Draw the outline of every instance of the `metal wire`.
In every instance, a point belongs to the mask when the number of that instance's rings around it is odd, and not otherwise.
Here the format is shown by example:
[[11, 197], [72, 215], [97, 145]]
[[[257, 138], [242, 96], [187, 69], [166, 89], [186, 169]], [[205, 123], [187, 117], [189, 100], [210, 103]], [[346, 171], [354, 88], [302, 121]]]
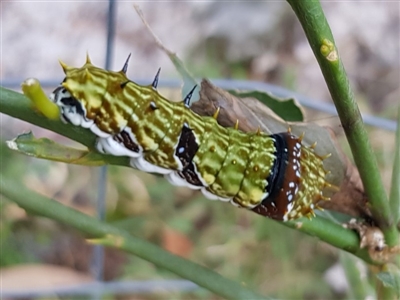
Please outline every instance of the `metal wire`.
[[[113, 0], [109, 0], [108, 12], [107, 21], [107, 36], [106, 43], [105, 66], [105, 70], [110, 68], [113, 50], [115, 31], [115, 20], [116, 2]], [[97, 199], [96, 204], [97, 218], [104, 222], [106, 214], [106, 198], [107, 174], [108, 170], [107, 166], [100, 167], [97, 191]], [[91, 265], [90, 269], [93, 277], [97, 281], [103, 281], [104, 265], [104, 247], [101, 245], [94, 245], [93, 249]], [[100, 295], [93, 295], [93, 298], [100, 298]]]
[[1, 297], [4, 299], [10, 298], [14, 299], [19, 298], [56, 297], [105, 295], [115, 294], [113, 295], [140, 294], [150, 294], [160, 292], [190, 292], [199, 288], [197, 285], [189, 281], [181, 280], [148, 280], [144, 281], [124, 281], [102, 282], [96, 282], [78, 285], [60, 287], [49, 289], [40, 289], [8, 290], [1, 289]]

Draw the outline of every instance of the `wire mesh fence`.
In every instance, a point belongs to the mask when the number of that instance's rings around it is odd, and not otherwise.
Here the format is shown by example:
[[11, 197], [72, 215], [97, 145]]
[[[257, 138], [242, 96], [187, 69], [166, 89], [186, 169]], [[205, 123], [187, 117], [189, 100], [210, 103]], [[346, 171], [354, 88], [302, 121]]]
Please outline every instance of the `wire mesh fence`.
[[[104, 250], [103, 246], [97, 245], [93, 249], [91, 261], [91, 272], [95, 282], [87, 284], [52, 289], [40, 290], [1, 290], [2, 297], [9, 298], [46, 297], [57, 295], [58, 296], [67, 296], [88, 295], [94, 299], [99, 298], [107, 294], [141, 294], [152, 293], [155, 291], [178, 291], [182, 292], [196, 290], [198, 286], [188, 281], [182, 280], [171, 280], [123, 281], [117, 281], [105, 282], [103, 279], [103, 271]], [[295, 97], [303, 106], [333, 115], [336, 115], [336, 111], [333, 105], [309, 98], [280, 87], [260, 82], [218, 79], [211, 81], [216, 85], [222, 88], [227, 89], [257, 90], [269, 92], [279, 97]], [[110, 68], [115, 40], [115, 14], [117, 2], [113, 0], [108, 1], [106, 36], [106, 51], [104, 59], [106, 69]], [[105, 197], [106, 193], [107, 167], [102, 167], [99, 174], [97, 196], [96, 204], [97, 216], [100, 220], [104, 220], [106, 212]], [[396, 129], [396, 122], [389, 120], [369, 115], [363, 115], [365, 123], [373, 126], [392, 131]], [[23, 78], [10, 80], [4, 77], [1, 82], [2, 86], [15, 88], [19, 86]], [[158, 85], [162, 87], [177, 87], [181, 84], [179, 80], [161, 80]], [[44, 87], [52, 87], [57, 86], [58, 82], [51, 80], [45, 80], [41, 82]], [[140, 83], [148, 83], [148, 81], [134, 80]]]

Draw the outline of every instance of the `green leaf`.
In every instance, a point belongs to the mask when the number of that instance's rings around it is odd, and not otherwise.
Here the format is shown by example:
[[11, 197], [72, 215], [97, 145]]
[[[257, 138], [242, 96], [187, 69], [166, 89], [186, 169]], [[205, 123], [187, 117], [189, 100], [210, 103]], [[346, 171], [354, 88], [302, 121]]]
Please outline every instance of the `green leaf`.
[[26, 155], [44, 159], [67, 163], [91, 166], [99, 166], [111, 163], [115, 160], [115, 157], [101, 154], [96, 152], [68, 147], [57, 143], [49, 139], [45, 138], [36, 139], [31, 132], [20, 135], [10, 141], [6, 141], [9, 148], [18, 152]]
[[275, 113], [280, 117], [286, 121], [291, 122], [304, 122], [303, 110], [298, 102], [294, 98], [290, 98], [284, 99], [277, 97], [265, 92], [256, 91], [242, 92], [231, 90], [229, 92], [234, 95], [241, 98], [245, 98], [249, 97], [257, 99], [271, 109]]
[[391, 268], [391, 270], [383, 272], [381, 272], [376, 275], [377, 277], [387, 289], [388, 288], [394, 289], [397, 296], [400, 296], [400, 271], [397, 269]]

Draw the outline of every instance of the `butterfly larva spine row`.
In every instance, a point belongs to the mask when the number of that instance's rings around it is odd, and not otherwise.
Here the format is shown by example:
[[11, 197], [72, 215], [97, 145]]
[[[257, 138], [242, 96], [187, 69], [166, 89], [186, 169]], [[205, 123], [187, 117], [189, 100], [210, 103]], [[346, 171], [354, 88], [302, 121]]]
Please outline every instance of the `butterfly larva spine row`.
[[237, 206], [248, 208], [259, 214], [279, 220], [288, 220], [311, 215], [317, 202], [322, 199], [322, 189], [328, 185], [325, 180], [326, 172], [323, 168], [322, 158], [315, 154], [312, 148], [308, 148], [302, 144], [300, 139], [287, 132], [268, 136], [261, 133], [245, 133], [233, 128], [226, 128], [219, 125], [214, 117], [201, 117], [188, 108], [186, 101], [175, 103], [171, 102], [159, 94], [153, 85], [141, 86], [129, 80], [125, 74], [125, 66], [121, 72], [107, 71], [93, 66], [89, 59], [82, 68], [73, 68], [61, 63], [67, 78], [53, 93], [51, 98], [60, 108], [62, 119], [75, 125], [88, 128], [98, 136], [97, 149], [102, 152], [118, 156], [131, 156], [131, 165], [144, 171], [164, 174], [171, 183], [201, 190], [207, 198], [229, 202]]

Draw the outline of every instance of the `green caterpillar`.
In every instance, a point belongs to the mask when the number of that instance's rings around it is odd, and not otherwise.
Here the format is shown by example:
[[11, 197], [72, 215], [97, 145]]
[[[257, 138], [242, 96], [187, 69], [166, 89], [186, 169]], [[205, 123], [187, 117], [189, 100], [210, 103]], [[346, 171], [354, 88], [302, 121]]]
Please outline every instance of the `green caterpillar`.
[[120, 72], [109, 71], [95, 67], [87, 56], [87, 62], [80, 68], [74, 68], [60, 62], [66, 76], [61, 85], [55, 89], [50, 98], [60, 109], [61, 118], [66, 122], [89, 129], [98, 136], [96, 147], [100, 152], [118, 156], [130, 156], [131, 165], [143, 171], [163, 174], [172, 184], [200, 190], [209, 199], [225, 201], [277, 220], [290, 220], [305, 216], [311, 216], [319, 201], [326, 199], [322, 194], [323, 188], [331, 186], [325, 179], [327, 172], [323, 167], [323, 159], [314, 152], [313, 146], [309, 147], [302, 144], [302, 139], [293, 135], [289, 132], [267, 135], [260, 132], [245, 133], [235, 128], [226, 128], [219, 125], [216, 120], [218, 112], [212, 117], [200, 116], [189, 109], [191, 93], [182, 102], [174, 103], [161, 96], [157, 91], [158, 73], [152, 85], [141, 86], [129, 80], [125, 75], [129, 58]]

